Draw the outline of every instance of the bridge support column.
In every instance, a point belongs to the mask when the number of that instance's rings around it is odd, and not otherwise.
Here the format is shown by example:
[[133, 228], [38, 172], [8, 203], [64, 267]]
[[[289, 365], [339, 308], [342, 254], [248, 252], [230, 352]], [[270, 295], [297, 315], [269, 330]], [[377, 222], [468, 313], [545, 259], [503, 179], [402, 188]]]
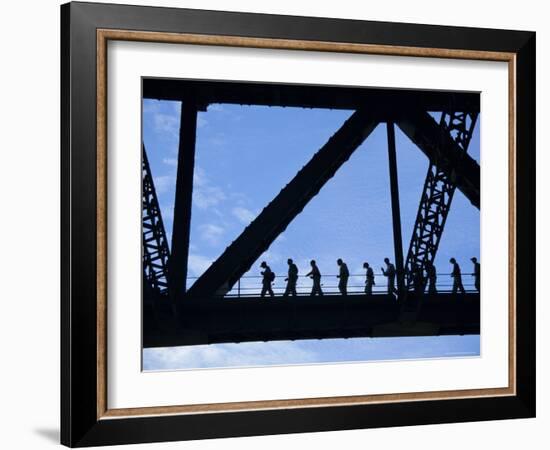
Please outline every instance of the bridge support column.
[[393, 237], [395, 258], [397, 277], [397, 287], [400, 299], [403, 294], [404, 288], [404, 272], [403, 251], [399, 196], [397, 164], [396, 156], [395, 133], [394, 123], [388, 120], [387, 126], [388, 153], [391, 197], [393, 229]]
[[182, 102], [181, 111], [176, 187], [175, 194], [174, 215], [172, 231], [172, 243], [170, 267], [169, 271], [171, 300], [175, 302], [183, 297], [186, 291], [186, 286], [190, 228], [193, 185], [197, 116], [197, 107], [194, 100]]

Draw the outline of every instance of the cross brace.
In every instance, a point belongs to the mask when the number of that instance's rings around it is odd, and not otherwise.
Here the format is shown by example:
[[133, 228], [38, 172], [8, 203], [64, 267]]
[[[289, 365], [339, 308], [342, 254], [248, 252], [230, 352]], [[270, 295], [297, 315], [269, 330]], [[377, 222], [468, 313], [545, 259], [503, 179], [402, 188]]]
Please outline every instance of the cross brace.
[[458, 125], [456, 121], [459, 113], [453, 113], [451, 127], [441, 126], [426, 112], [419, 111], [415, 114], [409, 113], [398, 118], [395, 122], [399, 127], [420, 150], [424, 152], [432, 164], [450, 180], [469, 200], [479, 210], [480, 202], [480, 169], [478, 163], [465, 152], [462, 146], [468, 143], [477, 114], [467, 114], [465, 121], [472, 127], [470, 131], [460, 131], [462, 125]]

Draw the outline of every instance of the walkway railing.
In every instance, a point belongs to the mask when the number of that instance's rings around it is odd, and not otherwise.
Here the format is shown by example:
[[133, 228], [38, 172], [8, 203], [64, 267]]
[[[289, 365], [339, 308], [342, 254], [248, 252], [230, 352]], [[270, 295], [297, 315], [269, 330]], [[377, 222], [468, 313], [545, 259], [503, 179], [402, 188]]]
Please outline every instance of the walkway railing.
[[[225, 297], [232, 298], [258, 297], [262, 290], [262, 275], [256, 276], [244, 276], [236, 283], [232, 290], [227, 293]], [[365, 295], [365, 283], [366, 279], [365, 274], [353, 274], [349, 276], [347, 288], [348, 295]], [[336, 274], [322, 275], [321, 286], [324, 294], [329, 295], [340, 295], [338, 287], [339, 279]], [[442, 293], [448, 293], [452, 291], [453, 283], [453, 279], [449, 273], [440, 273], [437, 278], [436, 285], [437, 292]], [[304, 275], [300, 275], [297, 282], [296, 289], [298, 295], [310, 295], [312, 287], [312, 282], [311, 278]], [[375, 273], [375, 283], [372, 287], [372, 294], [383, 294], [387, 292], [387, 278], [381, 273]], [[273, 283], [272, 281], [272, 290], [276, 296], [282, 296], [286, 288], [286, 275], [277, 275]], [[462, 278], [463, 286], [466, 292], [477, 292], [474, 283], [474, 278], [471, 274], [463, 273]], [[187, 286], [191, 286], [198, 277], [188, 277]], [[429, 291], [427, 282], [425, 292]]]

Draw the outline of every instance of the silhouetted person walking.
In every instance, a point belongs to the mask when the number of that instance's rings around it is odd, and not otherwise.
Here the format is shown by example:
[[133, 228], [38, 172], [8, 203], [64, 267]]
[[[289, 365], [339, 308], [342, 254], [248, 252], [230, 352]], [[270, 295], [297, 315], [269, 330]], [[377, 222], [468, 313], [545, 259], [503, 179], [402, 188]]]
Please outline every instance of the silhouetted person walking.
[[455, 258], [451, 258], [449, 262], [453, 265], [453, 269], [451, 275], [454, 281], [453, 282], [452, 294], [456, 294], [459, 290], [462, 294], [466, 294], [462, 283], [462, 277], [460, 267], [456, 261]]
[[428, 294], [432, 295], [437, 294], [436, 284], [437, 278], [436, 270], [435, 267], [431, 261], [427, 261], [426, 264], [425, 268], [426, 272], [426, 276], [428, 280]]
[[339, 278], [339, 282], [338, 287], [340, 291], [340, 292], [343, 296], [347, 296], [347, 287], [349, 276], [349, 271], [347, 266], [340, 257], [337, 261], [337, 263], [339, 267], [339, 275], [336, 276]]
[[369, 262], [365, 262], [362, 267], [366, 269], [365, 294], [370, 295], [372, 295], [372, 288], [375, 283], [374, 273], [373, 270], [368, 263]]
[[386, 269], [381, 268], [383, 275], [388, 278], [387, 293], [388, 295], [393, 297], [393, 294], [396, 292], [395, 283], [396, 272], [395, 267], [390, 261], [389, 258], [385, 258], [384, 261], [386, 265]]
[[478, 263], [478, 261], [476, 257], [472, 257], [471, 260], [473, 262], [474, 266], [474, 271], [471, 276], [474, 276], [474, 281], [476, 290], [480, 293], [480, 263]]
[[298, 270], [297, 266], [293, 262], [293, 260], [289, 258], [287, 261], [289, 267], [288, 271], [288, 275], [286, 279], [287, 283], [284, 295], [286, 297], [290, 295], [295, 296], [297, 295], [296, 288], [297, 281], [298, 277]]
[[275, 276], [265, 261], [263, 261], [260, 266], [264, 269], [261, 273], [262, 277], [262, 286], [261, 297], [264, 297], [266, 293], [269, 293], [270, 297], [273, 297], [274, 295], [271, 284], [274, 280]]
[[324, 296], [321, 287], [321, 275], [319, 270], [314, 259], [310, 261], [311, 268], [310, 272], [305, 276], [309, 276], [313, 281], [313, 285], [312, 290], [310, 295], [313, 296], [317, 295]]

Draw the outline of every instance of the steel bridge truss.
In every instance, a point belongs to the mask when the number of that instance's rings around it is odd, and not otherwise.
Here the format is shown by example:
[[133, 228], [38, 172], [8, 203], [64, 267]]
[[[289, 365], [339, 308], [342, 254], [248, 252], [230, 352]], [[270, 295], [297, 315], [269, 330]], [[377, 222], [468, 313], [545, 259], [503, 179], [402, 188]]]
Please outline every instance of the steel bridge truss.
[[[427, 264], [434, 262], [457, 185], [457, 170], [444, 170], [437, 155], [441, 153], [436, 151], [430, 161], [422, 193], [404, 268], [407, 288], [410, 290], [414, 288], [415, 272], [423, 273]], [[442, 113], [439, 124], [441, 135], [446, 138], [451, 137], [456, 144], [454, 151], [460, 153], [460, 157], [466, 155], [478, 115], [477, 111], [473, 113], [452, 111]], [[445, 145], [445, 139], [441, 139], [438, 143], [439, 146]]]
[[145, 148], [143, 146], [142, 153], [142, 255], [143, 275], [145, 287], [152, 290], [153, 294], [157, 296], [163, 296], [168, 294], [168, 269], [170, 254], [163, 221]]
[[[408, 336], [479, 333], [479, 294], [470, 293], [459, 302], [446, 302], [444, 298], [455, 298], [454, 294], [438, 293], [436, 297], [413, 291], [415, 274], [435, 258], [455, 190], [459, 189], [475, 208], [480, 206], [480, 166], [467, 152], [479, 111], [479, 96], [470, 93], [398, 91], [252, 83], [201, 82], [194, 80], [144, 80], [144, 98], [182, 102], [179, 143], [172, 244], [169, 248], [146, 151], [143, 147], [143, 299], [144, 303], [143, 332], [145, 347], [288, 339], [370, 336]], [[381, 122], [387, 124], [394, 246], [398, 286], [398, 302], [389, 302], [387, 294], [376, 297], [356, 296], [352, 299], [300, 297], [265, 303], [253, 298], [231, 302], [223, 297], [338, 170]], [[355, 111], [244, 230], [187, 290], [186, 284], [197, 118], [197, 113], [217, 103], [347, 109]], [[394, 125], [398, 127], [430, 161], [406, 260], [402, 248]], [[438, 122], [427, 111], [444, 111]]]
[[[144, 85], [144, 98], [182, 101], [188, 105], [182, 112], [178, 166], [185, 159], [187, 172], [178, 173], [176, 201], [183, 205], [180, 216], [190, 218], [191, 178], [195, 148], [194, 136], [196, 121], [192, 119], [198, 110], [204, 110], [213, 103], [250, 104], [355, 109], [354, 113], [314, 156], [228, 247], [189, 289], [183, 288], [187, 272], [188, 238], [172, 244], [172, 255], [170, 254], [145, 148], [143, 152], [143, 261], [144, 281], [156, 294], [167, 295], [174, 301], [223, 296], [293, 219], [369, 135], [380, 122], [395, 123], [404, 133], [429, 159], [429, 167], [405, 264], [401, 263], [398, 268], [406, 288], [411, 288], [414, 270], [425, 269], [426, 262], [434, 260], [455, 190], [459, 189], [474, 206], [479, 208], [479, 164], [466, 153], [479, 111], [479, 97], [468, 94], [400, 92], [369, 90], [344, 91], [340, 88], [324, 87], [249, 84], [237, 86], [233, 83], [204, 83], [193, 81], [148, 80]], [[188, 236], [189, 229], [187, 221], [174, 225], [174, 236]], [[438, 123], [427, 111], [444, 111]], [[400, 227], [394, 223], [394, 241], [397, 227], [400, 238]], [[186, 119], [183, 114], [187, 110], [191, 111]], [[175, 264], [176, 252], [180, 261]]]
[[[434, 262], [454, 193], [457, 187], [457, 177], [461, 175], [458, 167], [450, 171], [442, 159], [448, 159], [448, 139], [451, 138], [455, 144], [451, 151], [466, 155], [478, 114], [474, 112], [443, 112], [439, 124], [439, 131], [442, 138], [431, 152], [425, 151], [430, 160], [417, 215], [404, 267], [405, 281], [407, 289], [412, 289], [416, 270], [424, 270], [427, 262]], [[168, 294], [168, 272], [170, 256], [166, 235], [145, 148], [143, 148], [143, 264], [144, 282], [155, 294], [164, 295]], [[245, 242], [250, 240], [249, 232], [245, 232], [240, 240]], [[261, 250], [252, 253], [257, 254], [265, 249], [269, 242], [264, 242]], [[295, 216], [301, 208], [294, 210], [291, 217]], [[243, 270], [232, 280], [233, 284]], [[253, 258], [249, 258], [247, 266], [251, 263]], [[370, 123], [371, 130], [376, 123]]]

